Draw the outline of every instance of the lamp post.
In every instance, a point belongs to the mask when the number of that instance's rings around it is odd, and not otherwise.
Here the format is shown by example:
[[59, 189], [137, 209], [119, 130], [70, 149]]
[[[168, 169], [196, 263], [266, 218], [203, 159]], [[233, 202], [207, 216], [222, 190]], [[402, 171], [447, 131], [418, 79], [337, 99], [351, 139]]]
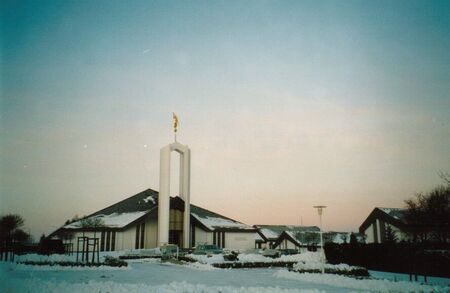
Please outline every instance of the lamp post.
[[323, 275], [324, 273], [324, 266], [325, 258], [323, 246], [323, 238], [322, 223], [322, 219], [323, 209], [327, 207], [326, 206], [320, 205], [318, 206], [313, 206], [313, 208], [316, 208], [318, 212], [320, 223], [320, 238], [321, 254], [322, 270], [321, 270]]

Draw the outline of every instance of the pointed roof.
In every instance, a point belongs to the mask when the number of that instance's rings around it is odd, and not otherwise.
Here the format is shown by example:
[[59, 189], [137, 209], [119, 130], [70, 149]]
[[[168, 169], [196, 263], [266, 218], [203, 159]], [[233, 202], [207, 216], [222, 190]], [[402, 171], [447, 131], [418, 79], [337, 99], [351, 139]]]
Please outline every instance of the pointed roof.
[[86, 224], [90, 226], [90, 228], [94, 228], [95, 226], [109, 228], [123, 228], [139, 220], [157, 208], [158, 197], [158, 193], [152, 189], [148, 189], [100, 210], [89, 215], [77, 221], [67, 224], [62, 227], [64, 229], [78, 229], [83, 228]]
[[[79, 220], [63, 226], [62, 229], [82, 229], [86, 222], [90, 223], [90, 228], [101, 227], [115, 229], [122, 229], [140, 220], [150, 214], [156, 215], [158, 206], [158, 192], [152, 189], [148, 189], [91, 214]], [[210, 231], [236, 231], [256, 231], [253, 227], [197, 206], [191, 203], [191, 219], [205, 230]], [[171, 197], [170, 202], [171, 207], [184, 211], [184, 202], [182, 198], [178, 197]], [[91, 223], [98, 223], [93, 225]]]
[[94, 213], [92, 215], [104, 214], [121, 213], [135, 212], [142, 211], [147, 211], [152, 209], [158, 205], [158, 192], [151, 189], [147, 189], [143, 191], [136, 194], [116, 203]]
[[[254, 232], [257, 230], [251, 226], [232, 219], [211, 211], [200, 207], [193, 204], [190, 205], [191, 218], [191, 222], [196, 224], [205, 230], [210, 232], [215, 231], [226, 232], [224, 231], [233, 232]], [[171, 207], [184, 211], [184, 201], [179, 196], [171, 198]]]
[[[278, 246], [285, 238], [298, 246], [320, 245], [320, 231], [312, 230], [306, 230], [304, 231], [283, 231], [280, 235], [276, 241], [274, 247]], [[350, 232], [338, 232], [330, 231], [328, 232], [323, 232], [323, 243], [337, 243], [335, 244], [349, 243], [351, 234]], [[360, 243], [362, 241], [361, 236], [362, 235], [356, 234], [355, 235]]]
[[304, 226], [284, 225], [254, 225], [254, 227], [258, 229], [258, 232], [263, 239], [267, 241], [276, 241], [279, 237], [284, 231], [291, 232], [296, 232], [315, 231], [317, 232], [321, 230], [316, 226]]
[[388, 215], [396, 219], [405, 223], [406, 223], [405, 219], [406, 209], [398, 208], [386, 208], [378, 207], [378, 209], [382, 211]]
[[366, 219], [361, 225], [359, 229], [360, 233], [364, 233], [364, 232], [377, 218], [394, 226], [403, 229], [407, 229], [408, 224], [405, 218], [406, 213], [406, 209], [396, 208], [389, 208], [375, 207]]

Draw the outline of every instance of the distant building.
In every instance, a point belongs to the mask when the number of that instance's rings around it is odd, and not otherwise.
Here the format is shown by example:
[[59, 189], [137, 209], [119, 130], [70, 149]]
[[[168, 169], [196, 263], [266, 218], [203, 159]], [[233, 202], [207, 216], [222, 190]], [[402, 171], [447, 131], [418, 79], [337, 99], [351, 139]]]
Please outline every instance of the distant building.
[[258, 235], [255, 241], [255, 248], [273, 248], [274, 245], [278, 238], [281, 234], [284, 231], [293, 229], [296, 226], [278, 225], [254, 225], [254, 226], [257, 230]]
[[[70, 242], [76, 251], [78, 237], [98, 238], [100, 246], [100, 251], [110, 251], [132, 249], [154, 248], [158, 246], [157, 240], [158, 232], [158, 192], [151, 189], [148, 189], [94, 213], [82, 219], [65, 225], [50, 235], [51, 238], [61, 238], [66, 243]], [[256, 232], [255, 228], [200, 207], [190, 204], [190, 247], [194, 247], [200, 244], [215, 244], [222, 248], [237, 249], [246, 249], [254, 247]], [[169, 243], [182, 246], [183, 236], [183, 225], [184, 201], [179, 197], [170, 197]]]
[[307, 247], [302, 245], [298, 245], [297, 241], [291, 240], [292, 235], [295, 235], [308, 232], [309, 233], [317, 233], [321, 230], [316, 226], [305, 226], [283, 225], [254, 225], [254, 227], [258, 229], [257, 231], [259, 238], [255, 240], [255, 248], [292, 248]]
[[[313, 250], [317, 249], [320, 245], [320, 231], [299, 231], [295, 232], [291, 231], [284, 231], [279, 237], [275, 243], [273, 248], [286, 249], [309, 250]], [[323, 244], [330, 243], [341, 244], [346, 243], [350, 243], [351, 236], [351, 232], [323, 232]], [[363, 238], [356, 234], [355, 233], [356, 241], [362, 243], [364, 242]]]
[[376, 207], [369, 215], [359, 228], [359, 233], [366, 235], [366, 243], [382, 243], [390, 240], [399, 241], [406, 241], [410, 240], [410, 234], [411, 228], [405, 220], [405, 209], [395, 208], [384, 208]]
[[[316, 226], [304, 226], [282, 225], [256, 225], [253, 227], [257, 228], [258, 236], [255, 242], [255, 248], [289, 249], [296, 249], [301, 251], [312, 250], [316, 250], [320, 245], [320, 229]], [[345, 232], [323, 232], [323, 243], [334, 243], [339, 244], [346, 243], [350, 243], [351, 235], [353, 233]], [[364, 243], [364, 236], [358, 233], [354, 233], [357, 242]]]

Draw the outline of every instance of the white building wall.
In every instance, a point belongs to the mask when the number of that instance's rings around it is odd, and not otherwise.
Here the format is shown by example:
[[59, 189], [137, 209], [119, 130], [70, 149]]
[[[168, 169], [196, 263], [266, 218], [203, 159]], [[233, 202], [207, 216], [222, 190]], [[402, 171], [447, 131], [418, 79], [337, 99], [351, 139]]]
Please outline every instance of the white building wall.
[[213, 244], [213, 233], [202, 230], [201, 228], [195, 227], [195, 246], [199, 245], [200, 244]]
[[269, 248], [270, 244], [269, 246], [269, 242], [264, 242], [266, 243], [262, 243], [261, 246], [262, 250], [264, 248]]
[[289, 249], [297, 249], [297, 245], [294, 245], [296, 244], [291, 242], [291, 241], [288, 241], [286, 248]]
[[[136, 225], [132, 225], [126, 229], [121, 232], [120, 242], [118, 244], [116, 239], [116, 247], [120, 247], [121, 248], [117, 250], [135, 249], [136, 233]], [[117, 239], [117, 234], [116, 237]]]
[[[77, 250], [77, 245], [78, 237], [85, 237], [94, 238], [94, 233], [95, 232], [82, 232], [76, 231], [78, 232], [74, 232], [71, 239], [64, 239], [63, 242], [64, 244], [71, 243], [73, 244], [73, 251], [76, 252]], [[100, 246], [100, 242], [101, 232], [97, 232], [95, 235], [95, 238], [98, 238], [99, 240], [99, 244]], [[81, 245], [83, 244], [80, 241], [80, 245], [78, 249], [81, 251], [82, 249]]]
[[123, 250], [123, 232], [121, 231], [117, 231], [119, 232], [116, 232], [115, 250]]
[[298, 248], [295, 243], [294, 243], [291, 241], [287, 239], [285, 239], [276, 247], [274, 248], [277, 249], [298, 249]]
[[373, 243], [375, 241], [374, 238], [374, 232], [373, 234], [374, 228], [372, 223], [371, 225], [369, 225], [367, 229], [364, 232], [364, 233], [366, 236], [366, 243]]
[[256, 232], [246, 233], [248, 232], [225, 232], [225, 248], [230, 249], [250, 249], [254, 248], [255, 244], [255, 239], [254, 241]]
[[[380, 225], [380, 221], [378, 219], [368, 227], [364, 232], [366, 236], [366, 243], [375, 243], [375, 239], [373, 231], [374, 231], [374, 225], [377, 224], [376, 228], [378, 234], [377, 239], [378, 237], [378, 243], [381, 243]], [[387, 226], [390, 226], [392, 230], [395, 234], [397, 238], [397, 241], [406, 241], [410, 240], [410, 236], [409, 234], [404, 232], [397, 227], [389, 224], [385, 222], [385, 227], [387, 230]]]
[[381, 243], [381, 224], [379, 220], [380, 219], [376, 219], [376, 223], [377, 233], [376, 237], [377, 236], [375, 240], [376, 243]]
[[285, 249], [297, 249], [297, 246], [293, 242], [286, 240], [286, 245]]
[[147, 248], [153, 248], [157, 247], [158, 228], [158, 224], [156, 219], [148, 219], [145, 223], [145, 236], [144, 247]]
[[[115, 251], [120, 250], [135, 249], [136, 229], [136, 225], [133, 225], [122, 231], [116, 231], [115, 242]], [[145, 224], [145, 240], [144, 248], [155, 248], [157, 244], [157, 222], [155, 218], [151, 220], [147, 220]], [[78, 237], [86, 236], [86, 237], [95, 238], [99, 239], [99, 245], [101, 245], [101, 231], [95, 232], [80, 232], [76, 231], [73, 235], [71, 239], [64, 239], [63, 243], [73, 243], [73, 250], [76, 251], [77, 249], [77, 241]], [[112, 241], [112, 236], [109, 240]], [[105, 236], [105, 243], [106, 241], [106, 234]], [[79, 249], [81, 250], [81, 246]]]

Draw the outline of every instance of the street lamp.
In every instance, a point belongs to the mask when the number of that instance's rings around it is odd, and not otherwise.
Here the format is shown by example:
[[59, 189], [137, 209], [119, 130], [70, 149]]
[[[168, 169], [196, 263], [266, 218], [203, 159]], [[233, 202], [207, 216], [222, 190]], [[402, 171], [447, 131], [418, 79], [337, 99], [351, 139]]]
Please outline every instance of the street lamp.
[[324, 274], [324, 266], [325, 258], [323, 246], [323, 238], [322, 223], [322, 219], [323, 209], [327, 207], [326, 206], [320, 205], [318, 206], [314, 206], [312, 207], [317, 209], [320, 221], [320, 238], [321, 254], [322, 270], [322, 274]]

